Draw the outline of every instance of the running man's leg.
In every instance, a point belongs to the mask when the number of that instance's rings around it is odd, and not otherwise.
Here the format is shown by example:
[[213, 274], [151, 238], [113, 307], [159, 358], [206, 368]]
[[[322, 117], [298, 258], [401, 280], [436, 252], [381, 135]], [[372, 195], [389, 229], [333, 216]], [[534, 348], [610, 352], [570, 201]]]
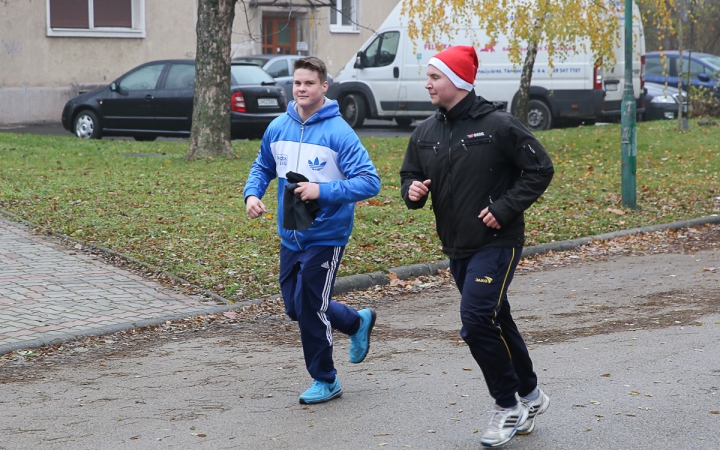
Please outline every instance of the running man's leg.
[[[516, 363], [520, 367], [533, 367], [525, 348], [524, 352], [518, 349], [525, 346], [517, 343], [518, 334], [509, 312], [509, 305], [503, 310], [507, 301], [506, 292], [511, 281], [521, 253], [519, 248], [486, 248], [467, 258], [460, 260], [451, 260], [451, 270], [462, 295], [461, 306], [461, 317], [463, 325], [461, 335], [469, 347], [474, 358], [482, 370], [491, 395], [499, 406], [508, 408], [518, 404], [514, 394], [521, 388], [521, 383], [515, 369]], [[508, 327], [507, 336], [504, 327]]]
[[332, 359], [333, 341], [333, 327], [346, 334], [356, 331], [360, 324], [360, 318], [356, 311], [342, 304], [331, 301], [331, 295], [344, 247], [334, 247], [321, 246], [311, 247], [300, 255], [300, 267], [295, 297], [295, 305], [300, 325], [301, 335], [307, 370], [314, 379], [333, 383], [336, 373]]

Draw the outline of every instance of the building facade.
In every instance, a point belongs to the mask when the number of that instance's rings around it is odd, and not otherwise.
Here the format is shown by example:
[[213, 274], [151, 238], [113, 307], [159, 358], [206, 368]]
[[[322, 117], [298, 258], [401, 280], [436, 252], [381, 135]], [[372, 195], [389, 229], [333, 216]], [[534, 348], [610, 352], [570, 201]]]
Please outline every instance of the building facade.
[[[144, 62], [161, 59], [194, 58], [196, 53], [196, 27], [198, 0], [36, 0], [0, 1], [0, 124], [28, 123], [59, 120], [65, 102], [77, 94], [108, 84], [127, 71]], [[370, 38], [399, 0], [237, 0], [232, 39], [232, 57], [263, 53], [276, 53], [314, 55], [325, 61], [331, 74], [338, 72], [365, 41]]]

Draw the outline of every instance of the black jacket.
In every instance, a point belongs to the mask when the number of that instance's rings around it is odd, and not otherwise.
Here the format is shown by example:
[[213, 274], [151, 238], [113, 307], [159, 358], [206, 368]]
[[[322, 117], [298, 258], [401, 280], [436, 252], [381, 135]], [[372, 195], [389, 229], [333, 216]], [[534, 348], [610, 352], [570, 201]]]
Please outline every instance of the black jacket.
[[[532, 205], [548, 186], [554, 174], [553, 165], [545, 149], [519, 120], [504, 110], [502, 104], [489, 102], [472, 91], [448, 112], [440, 108], [435, 115], [419, 124], [410, 139], [400, 173], [402, 182], [401, 193], [409, 209], [422, 209], [428, 197], [416, 202], [408, 200], [408, 189], [413, 181], [431, 180], [429, 188], [443, 251], [451, 258], [464, 258], [485, 247], [516, 247], [524, 244], [524, 211]], [[488, 228], [477, 215], [487, 206], [502, 228], [496, 229]]]

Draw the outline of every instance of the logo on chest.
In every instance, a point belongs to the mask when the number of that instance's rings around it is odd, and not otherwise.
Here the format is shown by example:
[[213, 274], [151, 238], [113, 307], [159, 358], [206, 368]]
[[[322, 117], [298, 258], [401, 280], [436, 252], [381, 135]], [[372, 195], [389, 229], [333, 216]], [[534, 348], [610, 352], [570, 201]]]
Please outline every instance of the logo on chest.
[[483, 132], [479, 132], [472, 134], [468, 134], [467, 137], [469, 138], [473, 138], [478, 137], [485, 136], [485, 133]]
[[276, 156], [277, 161], [277, 165], [282, 166], [287, 166], [288, 162], [288, 156], [286, 155], [280, 154]]
[[325, 168], [326, 164], [326, 161], [320, 162], [318, 158], [316, 157], [314, 161], [310, 160], [308, 160], [308, 164], [311, 169], [315, 171], [320, 171]]

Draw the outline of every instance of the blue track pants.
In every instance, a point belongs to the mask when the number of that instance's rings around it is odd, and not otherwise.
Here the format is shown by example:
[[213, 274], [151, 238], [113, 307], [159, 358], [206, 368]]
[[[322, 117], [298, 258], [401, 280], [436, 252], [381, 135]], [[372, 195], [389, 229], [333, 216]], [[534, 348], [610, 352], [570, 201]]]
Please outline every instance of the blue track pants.
[[337, 373], [332, 360], [333, 340], [333, 329], [349, 335], [356, 333], [360, 326], [361, 320], [357, 311], [343, 304], [332, 301], [331, 297], [336, 276], [343, 252], [345, 247], [315, 246], [301, 252], [295, 252], [281, 245], [280, 277], [279, 279], [287, 315], [293, 320], [298, 321], [306, 366], [313, 379], [329, 382], [333, 382]]

